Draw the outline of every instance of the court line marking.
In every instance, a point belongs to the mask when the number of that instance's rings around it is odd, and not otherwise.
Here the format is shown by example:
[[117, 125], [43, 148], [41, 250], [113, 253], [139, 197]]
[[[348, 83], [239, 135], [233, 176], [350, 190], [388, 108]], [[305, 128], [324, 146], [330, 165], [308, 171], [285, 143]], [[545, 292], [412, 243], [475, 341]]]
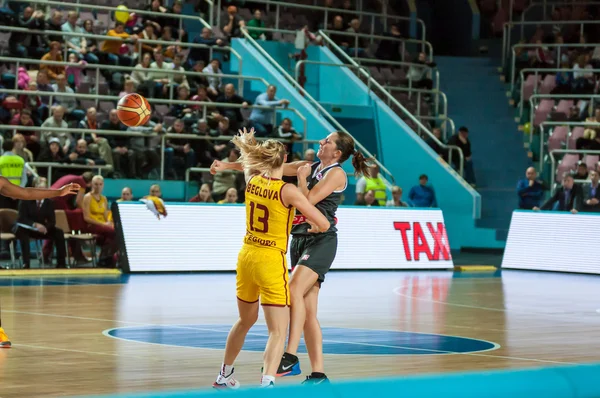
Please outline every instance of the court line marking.
[[89, 351], [83, 350], [70, 349], [55, 347], [44, 346], [28, 344], [18, 343], [13, 343], [12, 346], [15, 347], [20, 347], [36, 349], [50, 350], [79, 353], [98, 355], [107, 356], [121, 357], [134, 358], [146, 360], [151, 359], [156, 360], [161, 358], [151, 357], [145, 357], [135, 356], [127, 354], [128, 355], [114, 353], [104, 352]]
[[[498, 346], [491, 349], [473, 352], [459, 352], [397, 346], [376, 345], [367, 343], [360, 343], [345, 341], [325, 340], [324, 338], [323, 342], [327, 342], [347, 344], [372, 345], [376, 346], [393, 348], [435, 352], [426, 356], [443, 355], [462, 355], [480, 357], [505, 359], [521, 361], [569, 365], [574, 365], [579, 364], [574, 362], [556, 361], [508, 356], [484, 354], [482, 352], [492, 351], [502, 347], [498, 344], [484, 340], [480, 340]], [[111, 330], [129, 328], [137, 328], [140, 326], [130, 326], [126, 327], [106, 329], [102, 332], [105, 336], [124, 341], [136, 343], [183, 348], [201, 349], [218, 350], [222, 351], [222, 349], [184, 346], [169, 344], [156, 343], [133, 340], [113, 336], [109, 334]], [[179, 325], [150, 325], [152, 326], [169, 327], [173, 328], [212, 331], [222, 333], [229, 333], [229, 331], [225, 331], [213, 329], [186, 327]], [[325, 354], [332, 355], [357, 356], [366, 354]], [[260, 336], [264, 337], [269, 335], [249, 332], [248, 335]], [[376, 357], [382, 356], [389, 357], [393, 356], [397, 357], [400, 354], [383, 354]], [[431, 333], [410, 332], [417, 334], [425, 334], [432, 335]], [[461, 337], [459, 336], [439, 335], [449, 337]], [[405, 356], [415, 356], [420, 354], [409, 354]], [[382, 330], [380, 329], [361, 329], [364, 330]], [[261, 327], [266, 325], [257, 325]]]
[[[498, 312], [508, 312], [508, 309], [494, 308], [464, 304], [452, 303], [420, 297], [402, 293], [398, 290], [403, 289], [403, 287], [397, 287], [393, 289], [393, 293], [399, 296], [421, 301], [423, 301], [457, 307], [476, 309]], [[531, 307], [516, 306], [516, 310], [511, 309], [511, 311], [520, 315], [534, 315], [552, 317], [560, 317], [564, 319], [575, 319], [579, 322], [585, 322], [580, 316], [574, 315], [573, 312], [565, 314], [558, 314], [538, 312], [532, 310]], [[584, 315], [590, 315], [589, 313], [582, 311]], [[596, 324], [599, 322], [592, 320]], [[587, 318], [585, 320], [590, 321]]]
[[[151, 324], [138, 322], [114, 320], [97, 318], [73, 316], [48, 313], [42, 313], [22, 311], [12, 310], [4, 310], [4, 312], [40, 316], [44, 316], [85, 320], [120, 323], [139, 326], [168, 327], [172, 325]], [[541, 363], [568, 364], [578, 364], [574, 362], [553, 361], [537, 359], [495, 355], [472, 353], [463, 353], [447, 351], [448, 352], [440, 352], [437, 354], [429, 354], [432, 355], [447, 355], [452, 354], [483, 357], [526, 361]], [[130, 342], [137, 342], [132, 340], [127, 340], [108, 335], [109, 337]], [[150, 344], [166, 346], [166, 344], [146, 343], [142, 344]], [[106, 336], [110, 329], [101, 332]], [[189, 347], [173, 346], [180, 348], [197, 348], [195, 347]], [[347, 354], [327, 354], [330, 355], [343, 355], [347, 356]], [[429, 333], [420, 333], [424, 335]], [[198, 348], [202, 350], [206, 348]], [[136, 326], [129, 326], [132, 328]], [[220, 349], [213, 349], [223, 351]]]

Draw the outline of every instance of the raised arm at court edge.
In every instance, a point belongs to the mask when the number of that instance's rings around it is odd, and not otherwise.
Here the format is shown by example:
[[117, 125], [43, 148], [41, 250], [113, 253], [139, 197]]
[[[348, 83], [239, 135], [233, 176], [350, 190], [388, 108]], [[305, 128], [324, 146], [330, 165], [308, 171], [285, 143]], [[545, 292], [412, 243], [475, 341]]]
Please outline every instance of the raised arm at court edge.
[[73, 194], [76, 194], [81, 187], [77, 184], [69, 184], [64, 186], [59, 189], [31, 188], [23, 188], [12, 183], [4, 177], [0, 177], [0, 193], [5, 196], [15, 199], [26, 200], [38, 200], [51, 198]]

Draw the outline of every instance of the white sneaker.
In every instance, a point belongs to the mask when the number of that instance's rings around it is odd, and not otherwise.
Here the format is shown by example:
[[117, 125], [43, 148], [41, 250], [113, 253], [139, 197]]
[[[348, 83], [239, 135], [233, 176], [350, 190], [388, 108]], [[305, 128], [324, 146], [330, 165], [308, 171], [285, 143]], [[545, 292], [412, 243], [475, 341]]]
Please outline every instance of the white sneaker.
[[233, 369], [230, 375], [226, 377], [221, 374], [219, 374], [216, 380], [213, 384], [213, 388], [220, 389], [237, 389], [240, 387], [240, 383], [233, 377], [234, 374]]
[[275, 383], [271, 382], [267, 385], [261, 385], [261, 388], [273, 388], [274, 386], [274, 384]]

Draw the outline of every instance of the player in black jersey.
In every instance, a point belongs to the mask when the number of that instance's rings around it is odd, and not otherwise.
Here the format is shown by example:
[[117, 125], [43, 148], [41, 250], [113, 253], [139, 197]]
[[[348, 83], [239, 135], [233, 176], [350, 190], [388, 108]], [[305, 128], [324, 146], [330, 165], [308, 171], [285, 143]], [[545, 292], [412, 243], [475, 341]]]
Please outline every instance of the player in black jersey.
[[[294, 268], [290, 283], [291, 305], [290, 329], [287, 348], [277, 372], [277, 376], [289, 376], [301, 374], [297, 352], [303, 330], [305, 342], [311, 363], [312, 372], [303, 383], [319, 384], [328, 380], [325, 375], [322, 348], [322, 333], [317, 317], [318, 294], [322, 283], [335, 258], [337, 247], [337, 234], [335, 213], [341, 201], [341, 196], [347, 185], [347, 176], [341, 165], [353, 155], [352, 162], [357, 175], [368, 174], [369, 167], [365, 158], [355, 147], [353, 138], [345, 132], [337, 131], [320, 141], [320, 146], [317, 155], [320, 161], [315, 163], [303, 161], [289, 163], [284, 166], [284, 176], [298, 175], [298, 187], [314, 206], [323, 213], [330, 222], [331, 227], [326, 233], [315, 235], [308, 232], [312, 222], [297, 211], [292, 230], [292, 239], [290, 251], [291, 259]], [[238, 163], [224, 163], [216, 160], [211, 167], [211, 173], [228, 169], [241, 169]]]

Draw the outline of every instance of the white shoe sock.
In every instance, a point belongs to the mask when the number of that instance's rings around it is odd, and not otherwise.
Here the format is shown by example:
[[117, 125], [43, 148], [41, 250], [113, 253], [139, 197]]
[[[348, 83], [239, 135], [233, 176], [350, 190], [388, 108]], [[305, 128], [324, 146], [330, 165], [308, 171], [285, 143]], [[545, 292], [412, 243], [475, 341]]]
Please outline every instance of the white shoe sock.
[[233, 372], [233, 365], [228, 365], [222, 364], [221, 370], [220, 373], [223, 377], [229, 377]]
[[275, 378], [274, 376], [264, 375], [263, 375], [261, 379], [261, 387], [265, 387], [269, 386], [272, 382], [274, 385]]

